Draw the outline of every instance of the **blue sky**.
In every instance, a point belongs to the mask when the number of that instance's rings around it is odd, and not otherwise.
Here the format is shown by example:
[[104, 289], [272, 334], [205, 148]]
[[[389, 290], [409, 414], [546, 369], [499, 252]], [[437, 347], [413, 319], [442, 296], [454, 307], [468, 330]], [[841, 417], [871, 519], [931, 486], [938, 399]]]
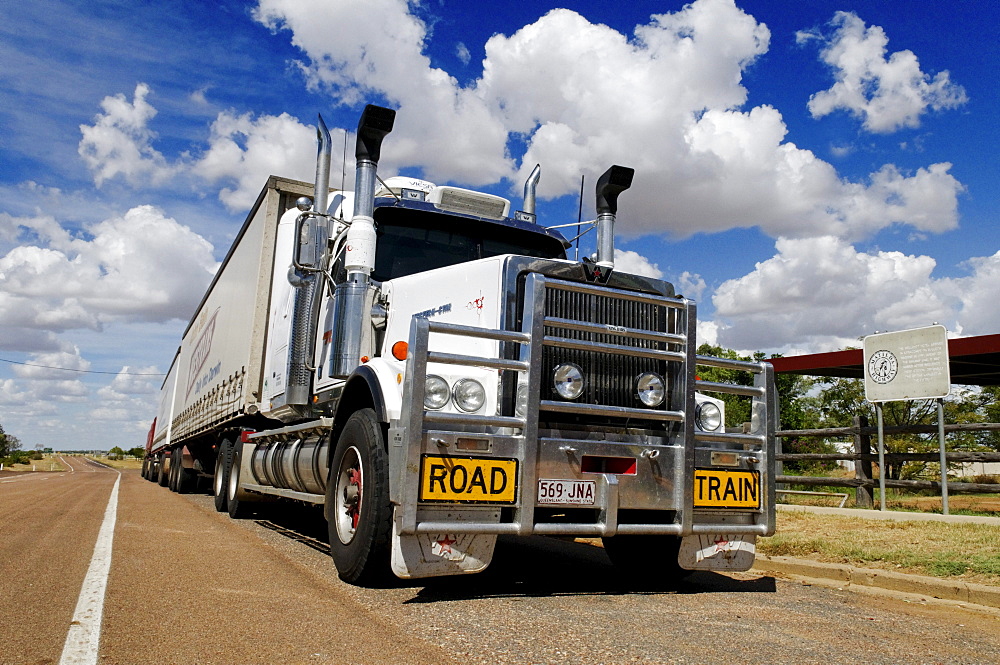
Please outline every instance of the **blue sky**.
[[[0, 423], [26, 443], [64, 448], [140, 445], [179, 335], [268, 173], [312, 179], [314, 119], [321, 112], [338, 140], [353, 129], [365, 101], [398, 108], [397, 128], [384, 144], [382, 169], [495, 192], [519, 201], [523, 179], [537, 160], [542, 166], [539, 214], [546, 225], [575, 221], [580, 174], [590, 182], [612, 162], [636, 167], [636, 183], [620, 200], [618, 266], [668, 279], [699, 302], [701, 339], [733, 348], [794, 353], [837, 349], [871, 332], [943, 322], [955, 336], [996, 333], [1000, 323], [993, 301], [1000, 284], [997, 167], [1000, 46], [994, 34], [1000, 15], [996, 2], [889, 2], [767, 1], [494, 3], [487, 12], [476, 3], [428, 0], [214, 2], [38, 2], [0, 4], [0, 360], [0, 394]], [[593, 216], [590, 185], [583, 214]]]

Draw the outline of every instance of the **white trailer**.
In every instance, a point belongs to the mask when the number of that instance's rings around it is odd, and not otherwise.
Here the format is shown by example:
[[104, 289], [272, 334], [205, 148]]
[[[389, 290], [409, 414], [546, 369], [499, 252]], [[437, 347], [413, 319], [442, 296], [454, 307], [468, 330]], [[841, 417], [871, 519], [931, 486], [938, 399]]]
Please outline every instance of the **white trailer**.
[[[522, 211], [497, 196], [406, 178], [380, 179], [376, 174], [382, 140], [391, 131], [395, 112], [369, 105], [358, 124], [356, 191], [329, 194], [330, 137], [320, 119], [320, 152], [311, 201], [305, 184], [271, 177], [182, 339], [164, 386], [143, 475], [177, 491], [191, 491], [200, 478], [212, 478], [216, 508], [238, 518], [277, 498], [322, 505], [328, 522], [332, 557], [342, 579], [361, 585], [391, 573], [403, 578], [478, 572], [489, 565], [498, 534], [600, 536], [615, 563], [651, 563], [665, 576], [699, 568], [746, 570], [754, 560], [756, 536], [774, 533], [774, 439], [777, 405], [770, 365], [696, 356], [696, 305], [666, 282], [615, 271], [613, 234], [619, 195], [631, 186], [632, 170], [615, 165], [597, 181], [597, 253], [593, 259], [568, 260], [564, 236], [534, 223], [537, 168], [526, 184]], [[752, 402], [752, 421], [734, 431], [725, 430], [723, 405], [711, 392], [741, 395]], [[707, 383], [695, 375], [698, 364], [748, 372], [746, 385]]]

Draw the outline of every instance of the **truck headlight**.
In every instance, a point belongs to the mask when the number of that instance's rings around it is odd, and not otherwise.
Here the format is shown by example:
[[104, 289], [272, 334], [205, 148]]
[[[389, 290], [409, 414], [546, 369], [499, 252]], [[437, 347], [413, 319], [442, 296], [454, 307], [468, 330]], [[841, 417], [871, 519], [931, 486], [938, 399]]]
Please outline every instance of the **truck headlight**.
[[573, 400], [579, 398], [583, 391], [585, 386], [585, 381], [582, 370], [579, 366], [573, 363], [564, 363], [556, 367], [553, 373], [553, 387], [560, 397], [567, 400]]
[[721, 412], [716, 404], [709, 402], [702, 402], [696, 406], [696, 423], [701, 430], [708, 431], [715, 431], [721, 426], [722, 422]]
[[520, 417], [524, 417], [527, 413], [528, 395], [528, 385], [523, 383], [518, 385], [516, 392], [515, 405], [515, 414]]
[[649, 407], [655, 407], [663, 403], [666, 391], [664, 379], [656, 373], [652, 372], [647, 372], [640, 375], [636, 381], [636, 392], [637, 396], [642, 403]]
[[486, 392], [482, 384], [474, 379], [467, 378], [459, 380], [454, 386], [453, 391], [453, 397], [456, 405], [462, 410], [468, 412], [475, 412], [482, 408], [486, 400]]
[[447, 382], [439, 376], [435, 375], [427, 375], [425, 382], [424, 406], [429, 409], [436, 410], [440, 409], [446, 405], [450, 396], [450, 391]]

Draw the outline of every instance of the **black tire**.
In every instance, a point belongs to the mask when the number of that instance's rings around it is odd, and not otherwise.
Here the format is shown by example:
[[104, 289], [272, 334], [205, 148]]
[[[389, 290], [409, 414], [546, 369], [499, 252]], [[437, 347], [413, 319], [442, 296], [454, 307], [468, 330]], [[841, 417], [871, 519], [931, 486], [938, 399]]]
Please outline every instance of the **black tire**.
[[603, 537], [602, 541], [606, 552], [612, 562], [620, 572], [628, 574], [647, 571], [654, 561], [658, 578], [668, 582], [681, 580], [693, 572], [680, 567], [677, 559], [681, 543], [680, 536], [664, 535], [619, 535], [612, 537]]
[[388, 489], [388, 462], [383, 428], [372, 409], [361, 409], [350, 416], [341, 431], [332, 460], [326, 494], [326, 503], [331, 554], [340, 578], [348, 583], [365, 586], [382, 583], [390, 577], [389, 550], [392, 522], [392, 512]]
[[179, 449], [173, 449], [169, 454], [170, 463], [169, 466], [168, 489], [172, 492], [177, 492], [177, 485], [178, 473], [180, 466], [180, 454]]
[[214, 505], [217, 512], [227, 512], [228, 508], [228, 498], [227, 494], [229, 475], [230, 459], [232, 452], [232, 444], [228, 439], [223, 439], [218, 447], [213, 482]]
[[157, 465], [157, 483], [162, 487], [167, 487], [169, 480], [169, 472], [165, 470], [167, 458], [168, 457], [166, 453], [162, 453], [158, 456], [159, 461]]
[[240, 473], [243, 445], [236, 442], [229, 458], [229, 466], [226, 486], [227, 508], [229, 516], [233, 519], [245, 519], [252, 514], [252, 504], [238, 498], [237, 491], [240, 479]]
[[192, 492], [197, 488], [198, 482], [198, 474], [196, 470], [183, 467], [183, 447], [179, 447], [176, 451], [177, 467], [177, 473], [175, 483], [175, 490], [177, 493], [184, 494]]
[[143, 459], [141, 470], [141, 474], [140, 474], [143, 479], [148, 479], [149, 473], [149, 459]]

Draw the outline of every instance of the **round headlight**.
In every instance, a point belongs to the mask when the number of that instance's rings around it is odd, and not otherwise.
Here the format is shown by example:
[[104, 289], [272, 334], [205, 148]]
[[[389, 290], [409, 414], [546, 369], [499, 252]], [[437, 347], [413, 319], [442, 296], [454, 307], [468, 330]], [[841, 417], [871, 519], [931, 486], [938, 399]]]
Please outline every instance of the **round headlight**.
[[658, 374], [651, 372], [647, 372], [638, 377], [636, 383], [636, 392], [637, 396], [642, 403], [649, 407], [655, 407], [663, 403], [666, 390], [663, 378]]
[[515, 412], [517, 416], [523, 417], [527, 414], [528, 394], [528, 388], [527, 384], [521, 384], [517, 386], [515, 406]]
[[454, 385], [453, 392], [453, 397], [456, 405], [462, 410], [468, 412], [475, 412], [482, 408], [486, 400], [486, 393], [483, 385], [479, 382], [473, 379], [466, 378], [460, 380]]
[[565, 363], [556, 367], [553, 373], [553, 386], [555, 390], [563, 399], [570, 400], [576, 399], [583, 393], [585, 382], [582, 370], [578, 365], [571, 363]]
[[449, 386], [445, 380], [439, 376], [435, 375], [426, 375], [425, 386], [424, 406], [429, 409], [435, 410], [440, 409], [446, 405], [450, 396]]
[[709, 402], [702, 402], [696, 406], [696, 422], [699, 428], [706, 431], [716, 431], [722, 424], [722, 415], [720, 409], [716, 404]]

